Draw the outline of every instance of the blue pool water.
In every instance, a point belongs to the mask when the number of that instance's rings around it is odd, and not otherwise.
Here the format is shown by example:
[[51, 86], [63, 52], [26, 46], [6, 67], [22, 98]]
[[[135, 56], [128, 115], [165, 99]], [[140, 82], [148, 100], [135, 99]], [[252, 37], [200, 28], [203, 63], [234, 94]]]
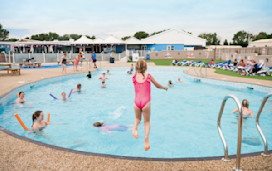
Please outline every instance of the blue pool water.
[[[62, 68], [62, 65], [42, 65], [41, 68], [35, 67], [29, 67], [31, 68], [24, 66], [23, 65], [22, 69], [27, 69], [25, 70], [32, 69], [30, 70], [35, 69], [33, 70], [38, 69], [51, 69], [58, 68]], [[67, 64], [66, 67], [70, 67], [74, 65], [72, 64]]]
[[[224, 155], [223, 145], [217, 131], [217, 120], [220, 107], [224, 96], [231, 94], [237, 96], [240, 101], [245, 98], [249, 100], [250, 106], [255, 116], [244, 121], [242, 140], [242, 153], [258, 152], [264, 150], [262, 140], [257, 130], [255, 122], [257, 113], [263, 98], [272, 89], [254, 85], [219, 81], [208, 79], [201, 79], [201, 82], [195, 82], [193, 77], [183, 73], [184, 69], [179, 67], [149, 67], [147, 72], [151, 74], [160, 84], [167, 85], [169, 79], [176, 85], [167, 91], [151, 86], [151, 127], [150, 138], [151, 148], [148, 152], [144, 152], [144, 127], [143, 120], [139, 126], [139, 139], [134, 139], [131, 132], [135, 117], [133, 108], [134, 98], [134, 88], [132, 82], [132, 75], [127, 74], [129, 67], [122, 68], [110, 68], [109, 78], [106, 82], [107, 88], [100, 88], [101, 81], [98, 79], [107, 68], [92, 73], [93, 79], [87, 79], [84, 74], [77, 74], [43, 80], [23, 86], [9, 93], [0, 100], [0, 125], [5, 128], [19, 135], [42, 142], [75, 150], [115, 155], [160, 158], [176, 158], [220, 156]], [[236, 114], [230, 114], [237, 106], [231, 99], [227, 101], [221, 121], [221, 126], [229, 148], [229, 155], [236, 155], [237, 147], [238, 118]], [[18, 113], [28, 128], [32, 126], [32, 113], [37, 110], [44, 110], [45, 117], [50, 112], [52, 124], [65, 122], [70, 124], [64, 125], [49, 125], [43, 132], [37, 133], [24, 131], [14, 116], [14, 113]], [[270, 151], [272, 147], [272, 102], [268, 101], [260, 118], [260, 125], [268, 141]], [[91, 125], [97, 121], [112, 124], [120, 124], [130, 128], [126, 131], [120, 131], [104, 132]], [[73, 94], [67, 102], [56, 100], [49, 96], [50, 92], [58, 98], [63, 90], [68, 94], [71, 88], [75, 88], [77, 83], [82, 83], [82, 92]], [[16, 99], [16, 93], [20, 91], [25, 91], [25, 98], [34, 104], [15, 105], [10, 103]], [[185, 82], [177, 83], [178, 76]], [[253, 87], [253, 90], [246, 87]]]

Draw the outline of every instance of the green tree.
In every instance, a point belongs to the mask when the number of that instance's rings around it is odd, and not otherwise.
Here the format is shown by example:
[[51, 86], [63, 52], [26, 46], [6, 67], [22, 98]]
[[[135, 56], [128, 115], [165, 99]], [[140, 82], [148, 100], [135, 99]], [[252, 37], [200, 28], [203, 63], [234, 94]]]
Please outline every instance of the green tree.
[[4, 29], [3, 28], [1, 24], [0, 25], [0, 40], [4, 40], [8, 38], [9, 32], [8, 30]]
[[160, 30], [162, 31], [155, 32], [149, 35], [150, 36], [152, 36], [163, 32], [167, 30]]
[[132, 37], [130, 36], [127, 36], [120, 38], [124, 41]]
[[228, 42], [226, 38], [223, 44], [224, 45], [228, 45]]
[[49, 32], [48, 36], [50, 41], [56, 40], [60, 37], [59, 36], [57, 33], [53, 33]]
[[206, 45], [219, 45], [220, 43], [220, 42], [219, 38], [218, 38], [216, 33], [203, 33], [198, 36], [199, 37], [207, 40]]
[[149, 35], [149, 34], [143, 31], [138, 31], [140, 32], [136, 32], [134, 35], [134, 37], [140, 40], [140, 39], [144, 39], [148, 37]]
[[[256, 41], [254, 40], [266, 39], [270, 39], [270, 35], [265, 32], [260, 32], [259, 34], [254, 36], [253, 40]], [[272, 35], [272, 34], [271, 33], [271, 35]]]
[[68, 34], [64, 34], [63, 36], [59, 36], [58, 40], [62, 41], [67, 40], [71, 39], [70, 38], [70, 35]]
[[72, 34], [70, 34], [70, 38], [74, 39], [75, 40], [76, 40], [82, 37], [82, 35]]
[[19, 40], [15, 38], [11, 38], [6, 40], [7, 41], [14, 42]]
[[242, 30], [243, 31], [238, 31], [235, 35], [234, 33], [233, 39], [233, 43], [231, 44], [236, 45], [241, 45], [243, 47], [247, 47], [248, 45], [249, 40], [251, 40], [253, 36], [253, 35]]
[[92, 37], [91, 37], [87, 35], [85, 36], [89, 39], [93, 39], [93, 40], [97, 38], [93, 35]]

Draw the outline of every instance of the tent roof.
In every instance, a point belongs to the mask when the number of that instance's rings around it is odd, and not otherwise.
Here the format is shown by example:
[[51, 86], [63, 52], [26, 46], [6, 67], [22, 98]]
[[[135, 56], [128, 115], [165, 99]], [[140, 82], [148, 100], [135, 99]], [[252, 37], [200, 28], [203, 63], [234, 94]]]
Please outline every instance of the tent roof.
[[141, 40], [134, 38], [136, 37], [132, 37], [130, 38], [125, 41], [127, 45], [128, 44], [142, 44]]
[[126, 43], [122, 40], [117, 38], [112, 35], [111, 35], [103, 41], [105, 42], [103, 43], [108, 44], [124, 44]]
[[193, 35], [188, 33], [183, 30], [171, 29], [168, 30], [163, 32], [141, 40], [142, 44], [175, 44], [194, 45], [198, 45], [205, 46], [206, 44], [206, 40]]
[[74, 44], [93, 44], [93, 40], [92, 39], [88, 39], [85, 35], [81, 35], [83, 36], [75, 41], [74, 40]]

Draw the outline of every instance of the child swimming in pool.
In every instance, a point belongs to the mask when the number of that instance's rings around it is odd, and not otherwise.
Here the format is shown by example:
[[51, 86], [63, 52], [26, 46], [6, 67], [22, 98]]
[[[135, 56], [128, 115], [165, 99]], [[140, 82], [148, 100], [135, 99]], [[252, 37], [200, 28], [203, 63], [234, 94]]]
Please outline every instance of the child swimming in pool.
[[19, 91], [19, 96], [15, 101], [15, 103], [22, 103], [26, 102], [26, 99], [24, 99], [24, 93], [22, 90], [20, 93]]
[[75, 92], [80, 92], [82, 87], [83, 86], [79, 83], [78, 85], [77, 83], [77, 88], [76, 88], [72, 90], [73, 94]]
[[106, 88], [105, 80], [102, 80], [102, 84], [101, 85], [100, 84], [101, 88]]
[[69, 99], [66, 97], [66, 93], [64, 92], [63, 91], [61, 95], [62, 95], [61, 101], [62, 100], [63, 101], [67, 101]]
[[99, 127], [100, 130], [105, 131], [125, 131], [129, 128], [126, 126], [117, 124], [107, 125], [106, 124], [106, 123], [99, 122], [95, 122], [93, 125], [95, 127]]
[[68, 123], [49, 123], [43, 120], [44, 116], [43, 112], [41, 111], [35, 111], [33, 115], [32, 116], [33, 123], [32, 127], [32, 131], [41, 131], [47, 127], [47, 125], [66, 124]]
[[147, 65], [145, 61], [141, 59], [137, 61], [136, 66], [136, 73], [132, 78], [135, 90], [135, 98], [134, 109], [136, 118], [135, 119], [132, 134], [137, 140], [138, 136], [137, 128], [141, 120], [141, 114], [143, 113], [145, 129], [145, 151], [148, 151], [150, 148], [149, 136], [150, 128], [150, 103], [151, 97], [150, 95], [151, 91], [150, 87], [151, 89], [150, 80], [157, 88], [161, 88], [166, 90], [166, 92], [168, 88], [159, 84], [150, 74], [144, 73], [147, 69]]
[[88, 78], [92, 78], [91, 71], [88, 71], [88, 74], [85, 76]]
[[101, 79], [103, 80], [108, 79], [105, 75], [106, 73], [105, 72], [101, 75], [103, 76], [98, 78]]
[[179, 78], [178, 77], [178, 82], [181, 83], [185, 82]]
[[[252, 116], [250, 117], [254, 117], [252, 110], [249, 109], [248, 106], [249, 108], [249, 103], [247, 99], [243, 99], [242, 102], [242, 116], [243, 118], [247, 118], [249, 114], [250, 115]], [[236, 109], [231, 113], [235, 113], [238, 112], [238, 108]]]
[[173, 88], [174, 86], [174, 85], [171, 80], [169, 80], [168, 85], [168, 87]]

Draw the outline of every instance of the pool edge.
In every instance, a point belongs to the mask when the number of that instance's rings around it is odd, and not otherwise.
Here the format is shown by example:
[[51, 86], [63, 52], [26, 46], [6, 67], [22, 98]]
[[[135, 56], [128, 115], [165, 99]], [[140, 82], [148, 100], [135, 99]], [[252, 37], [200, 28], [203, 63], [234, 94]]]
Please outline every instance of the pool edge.
[[[144, 161], [156, 161], [169, 162], [173, 162], [178, 161], [176, 162], [183, 161], [204, 161], [217, 160], [221, 160], [224, 156], [203, 157], [189, 158], [154, 158], [142, 157], [122, 156], [106, 154], [89, 152], [83, 151], [79, 151], [66, 148], [52, 145], [44, 143], [39, 141], [33, 140], [24, 136], [21, 136], [13, 132], [8, 130], [1, 126], [0, 125], [0, 130], [8, 135], [23, 141], [32, 143], [41, 146], [64, 152], [68, 152], [81, 155], [99, 157], [103, 157], [117, 159], [129, 160]], [[261, 155], [262, 152], [252, 152], [254, 153], [241, 154], [241, 157], [249, 157]], [[237, 155], [228, 155], [229, 159], [235, 159]], [[272, 150], [268, 150], [268, 154], [272, 154]]]

